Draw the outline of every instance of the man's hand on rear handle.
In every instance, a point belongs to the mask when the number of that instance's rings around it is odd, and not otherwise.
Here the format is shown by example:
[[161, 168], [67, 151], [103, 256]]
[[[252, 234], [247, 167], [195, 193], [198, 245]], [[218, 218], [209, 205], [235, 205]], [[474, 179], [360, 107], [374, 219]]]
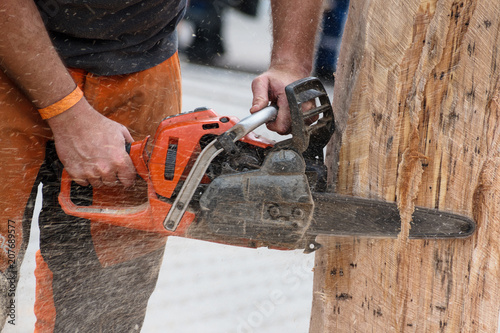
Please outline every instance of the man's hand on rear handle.
[[126, 187], [133, 185], [136, 176], [136, 172], [132, 162], [125, 150], [125, 144], [134, 142], [126, 127], [102, 115], [92, 108], [84, 98], [74, 106], [61, 114], [49, 119], [48, 123], [53, 133], [58, 157], [73, 180], [83, 186], [90, 184], [96, 188], [103, 185], [110, 186], [121, 184]]

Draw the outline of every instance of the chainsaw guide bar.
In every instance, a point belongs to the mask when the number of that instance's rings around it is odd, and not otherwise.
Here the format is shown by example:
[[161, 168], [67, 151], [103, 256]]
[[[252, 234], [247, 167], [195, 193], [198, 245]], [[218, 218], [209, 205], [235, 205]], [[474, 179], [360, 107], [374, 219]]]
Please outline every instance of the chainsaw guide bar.
[[[338, 236], [349, 236], [383, 238], [394, 238], [398, 236], [401, 230], [400, 214], [396, 203], [340, 195], [333, 193], [312, 193], [316, 208], [309, 234], [328, 234]], [[468, 217], [428, 208], [416, 207], [413, 213], [409, 235], [409, 239], [428, 239], [465, 238], [471, 235], [475, 230], [475, 223]]]

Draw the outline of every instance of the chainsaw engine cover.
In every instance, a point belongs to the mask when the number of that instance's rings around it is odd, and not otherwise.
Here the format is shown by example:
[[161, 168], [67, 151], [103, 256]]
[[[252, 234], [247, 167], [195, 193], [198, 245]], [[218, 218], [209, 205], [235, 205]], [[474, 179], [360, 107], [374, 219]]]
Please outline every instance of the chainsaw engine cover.
[[305, 164], [302, 156], [293, 150], [271, 151], [264, 161], [260, 170], [251, 171], [219, 176], [211, 183], [200, 199], [201, 216], [197, 223], [202, 224], [211, 232], [224, 240], [224, 236], [255, 241], [264, 246], [285, 246], [289, 248], [303, 248], [304, 236], [311, 222], [314, 208], [314, 204], [305, 172]]

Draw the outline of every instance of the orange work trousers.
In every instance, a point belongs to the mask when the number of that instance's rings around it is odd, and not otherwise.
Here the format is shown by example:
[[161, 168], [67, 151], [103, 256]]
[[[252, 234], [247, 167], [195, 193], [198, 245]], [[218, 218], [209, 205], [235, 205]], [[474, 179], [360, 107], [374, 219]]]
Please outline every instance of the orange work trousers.
[[[35, 332], [123, 332], [138, 331], [142, 324], [148, 299], [154, 289], [164, 251], [166, 237], [155, 234], [93, 222], [65, 215], [57, 201], [60, 181], [61, 165], [55, 152], [50, 129], [20, 90], [0, 70], [0, 110], [3, 118], [0, 124], [0, 141], [2, 152], [0, 156], [0, 210], [1, 214], [0, 231], [0, 305], [4, 310], [15, 293], [15, 285], [28, 241], [32, 215], [38, 184], [43, 183], [43, 207], [39, 218], [40, 230], [40, 250], [37, 254], [35, 275], [37, 280], [35, 311], [37, 320]], [[83, 91], [85, 97], [94, 108], [106, 116], [126, 126], [136, 141], [154, 133], [157, 126], [164, 117], [181, 112], [181, 84], [179, 58], [176, 54], [163, 63], [145, 71], [125, 75], [111, 76], [99, 76], [77, 69], [70, 69], [73, 78]], [[8, 311], [2, 314], [4, 318], [9, 315]]]

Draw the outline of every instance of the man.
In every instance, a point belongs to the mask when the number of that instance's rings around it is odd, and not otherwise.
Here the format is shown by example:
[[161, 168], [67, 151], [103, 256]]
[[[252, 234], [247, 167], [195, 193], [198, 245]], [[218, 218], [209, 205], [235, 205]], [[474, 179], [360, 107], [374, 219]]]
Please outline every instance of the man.
[[[141, 328], [148, 299], [155, 286], [166, 240], [163, 236], [89, 221], [68, 216], [63, 213], [57, 202], [62, 163], [72, 178], [81, 185], [122, 188], [134, 186], [135, 170], [124, 148], [125, 143], [153, 134], [161, 118], [180, 112], [180, 71], [176, 48], [176, 26], [184, 12], [185, 0], [82, 0], [64, 1], [44, 0], [1, 0], [0, 5], [0, 87], [0, 141], [2, 149], [0, 156], [1, 224], [0, 277], [2, 309], [6, 309], [0, 322], [15, 318], [15, 282], [27, 243], [33, 202], [38, 184], [43, 183], [43, 206], [40, 218], [40, 251], [37, 256], [36, 332], [137, 332]], [[252, 88], [254, 96], [251, 112], [256, 112], [273, 100], [281, 108], [277, 120], [267, 127], [280, 133], [287, 133], [290, 124], [284, 88], [288, 83], [309, 75], [312, 68], [314, 41], [321, 9], [321, 1], [273, 0], [272, 4], [274, 44], [270, 69], [253, 81]]]

